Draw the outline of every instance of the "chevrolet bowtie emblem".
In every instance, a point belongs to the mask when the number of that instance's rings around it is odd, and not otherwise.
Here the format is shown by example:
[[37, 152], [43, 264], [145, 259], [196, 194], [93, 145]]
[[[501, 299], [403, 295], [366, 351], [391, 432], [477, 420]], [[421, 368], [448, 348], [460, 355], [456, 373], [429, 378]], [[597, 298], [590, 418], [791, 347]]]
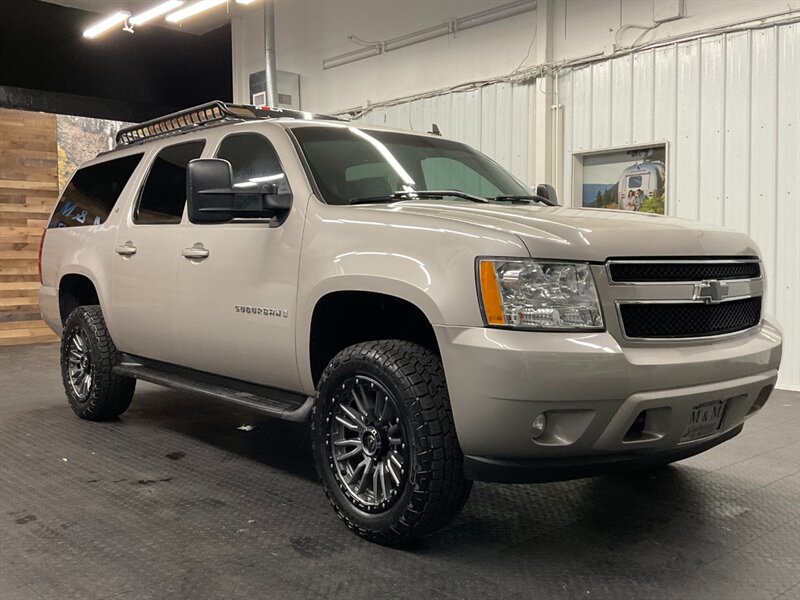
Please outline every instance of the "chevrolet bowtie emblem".
[[718, 280], [705, 280], [694, 284], [693, 300], [701, 300], [707, 304], [713, 304], [720, 303], [729, 293], [727, 284]]

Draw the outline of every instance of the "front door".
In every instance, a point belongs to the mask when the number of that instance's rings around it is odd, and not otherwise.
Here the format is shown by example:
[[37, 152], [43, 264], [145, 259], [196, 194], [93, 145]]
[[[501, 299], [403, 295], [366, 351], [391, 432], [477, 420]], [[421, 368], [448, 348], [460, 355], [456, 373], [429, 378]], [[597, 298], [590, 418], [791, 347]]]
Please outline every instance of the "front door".
[[180, 251], [182, 219], [186, 202], [186, 169], [189, 161], [200, 156], [205, 145], [205, 140], [197, 140], [167, 146], [160, 150], [151, 163], [146, 177], [133, 203], [132, 211], [123, 217], [116, 238], [112, 270], [112, 299], [115, 339], [119, 341], [118, 348], [124, 352], [157, 360], [182, 363], [181, 350], [177, 337], [176, 292]]
[[[203, 371], [251, 382], [292, 390], [300, 389], [295, 350], [295, 307], [300, 248], [304, 218], [298, 206], [302, 199], [295, 196], [293, 209], [281, 225], [271, 227], [268, 220], [237, 222], [222, 224], [186, 224], [182, 232], [181, 248], [185, 255], [178, 266], [179, 288], [179, 334], [187, 366]], [[244, 189], [266, 182], [275, 182], [283, 193], [290, 190], [290, 183], [269, 136], [260, 132], [232, 133], [223, 138], [215, 156], [231, 162], [234, 187]], [[279, 129], [275, 135], [286, 135]]]

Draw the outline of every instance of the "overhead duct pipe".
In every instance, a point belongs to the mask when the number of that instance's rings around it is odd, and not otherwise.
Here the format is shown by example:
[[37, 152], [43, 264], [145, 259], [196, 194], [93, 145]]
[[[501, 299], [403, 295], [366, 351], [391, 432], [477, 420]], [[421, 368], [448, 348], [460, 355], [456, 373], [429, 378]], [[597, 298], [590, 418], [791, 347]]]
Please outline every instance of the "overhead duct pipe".
[[264, 0], [264, 36], [265, 58], [265, 80], [266, 106], [278, 108], [277, 75], [275, 33], [275, 0]]
[[371, 44], [364, 48], [323, 59], [322, 66], [325, 70], [333, 68], [412, 45], [496, 21], [534, 10], [537, 4], [536, 0], [517, 0], [510, 3], [459, 18], [446, 20], [442, 23], [384, 41]]

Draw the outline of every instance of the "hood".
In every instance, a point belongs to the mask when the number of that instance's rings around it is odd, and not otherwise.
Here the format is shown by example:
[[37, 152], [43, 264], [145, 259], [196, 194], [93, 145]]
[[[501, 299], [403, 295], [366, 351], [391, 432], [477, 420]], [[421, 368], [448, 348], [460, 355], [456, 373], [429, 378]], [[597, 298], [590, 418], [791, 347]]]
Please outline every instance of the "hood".
[[363, 209], [428, 217], [432, 221], [443, 219], [453, 224], [459, 223], [512, 233], [520, 238], [533, 257], [596, 261], [601, 262], [612, 257], [666, 256], [754, 256], [760, 253], [752, 240], [745, 234], [688, 220], [665, 216], [614, 210], [553, 207], [530, 205], [485, 205], [443, 200], [425, 201], [420, 200], [359, 207]]

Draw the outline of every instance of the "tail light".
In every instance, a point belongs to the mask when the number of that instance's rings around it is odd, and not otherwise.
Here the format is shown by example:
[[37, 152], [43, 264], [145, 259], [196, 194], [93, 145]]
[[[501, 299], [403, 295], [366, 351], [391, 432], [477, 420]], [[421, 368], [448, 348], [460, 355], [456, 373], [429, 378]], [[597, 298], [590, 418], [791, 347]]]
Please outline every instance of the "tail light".
[[38, 257], [38, 266], [40, 283], [43, 284], [42, 265], [42, 258], [43, 248], [45, 240], [45, 236], [48, 229], [45, 229], [42, 234], [40, 241]]

